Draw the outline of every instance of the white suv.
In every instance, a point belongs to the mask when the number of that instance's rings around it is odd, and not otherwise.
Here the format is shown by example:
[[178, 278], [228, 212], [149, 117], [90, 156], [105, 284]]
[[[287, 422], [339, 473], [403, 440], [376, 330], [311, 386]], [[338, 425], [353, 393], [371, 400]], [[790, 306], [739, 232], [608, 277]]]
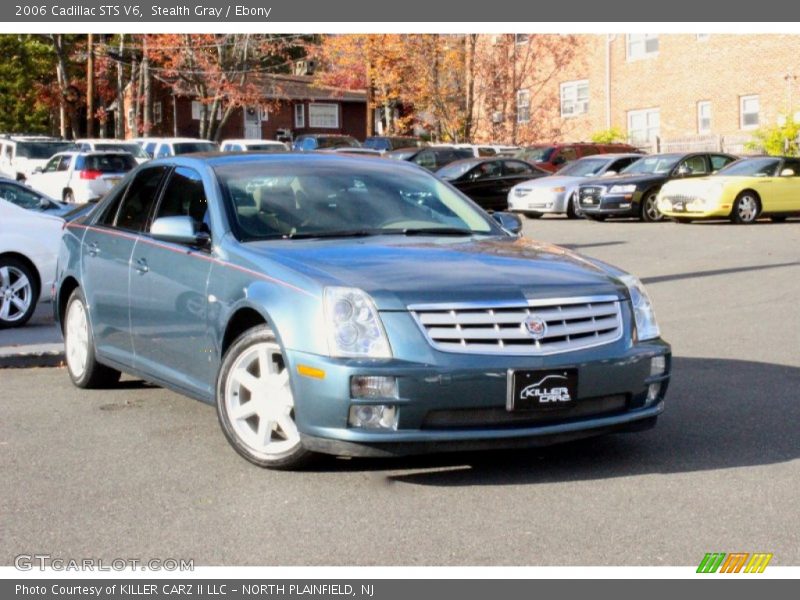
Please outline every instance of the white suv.
[[124, 140], [99, 138], [97, 139], [79, 139], [75, 142], [79, 150], [83, 152], [99, 151], [122, 152], [127, 152], [132, 155], [139, 165], [149, 160], [149, 156], [138, 143], [132, 140]]
[[63, 152], [52, 157], [43, 168], [30, 176], [27, 181], [31, 187], [45, 194], [68, 203], [85, 203], [103, 196], [131, 170], [137, 166], [137, 162], [132, 155], [126, 152]]
[[144, 148], [155, 158], [167, 157], [200, 152], [219, 152], [219, 146], [217, 143], [202, 139], [190, 138], [162, 138], [157, 140], [152, 151], [149, 148], [151, 142], [156, 142], [156, 140], [150, 140]]
[[220, 149], [221, 152], [285, 152], [289, 151], [289, 146], [282, 142], [274, 140], [248, 139], [229, 139], [222, 142]]
[[16, 180], [25, 180], [39, 167], [43, 167], [48, 160], [56, 153], [72, 150], [76, 148], [73, 142], [45, 136], [19, 136], [12, 135], [0, 137], [0, 174]]

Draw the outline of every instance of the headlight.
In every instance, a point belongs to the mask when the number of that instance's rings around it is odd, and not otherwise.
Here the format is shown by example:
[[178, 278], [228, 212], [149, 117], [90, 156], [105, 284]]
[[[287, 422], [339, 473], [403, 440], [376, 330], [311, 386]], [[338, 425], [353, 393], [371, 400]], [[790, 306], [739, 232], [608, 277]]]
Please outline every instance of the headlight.
[[566, 191], [566, 188], [562, 186], [558, 186], [560, 187], [555, 187], [550, 189], [550, 192], [555, 193], [562, 193]]
[[657, 323], [651, 301], [640, 280], [633, 275], [624, 275], [618, 279], [627, 286], [631, 299], [638, 339], [642, 341], [660, 337], [660, 330]]
[[329, 354], [333, 357], [355, 357], [388, 358], [392, 357], [391, 349], [378, 312], [370, 296], [360, 289], [343, 287], [327, 287], [324, 292], [324, 305], [328, 339]]
[[632, 193], [636, 191], [636, 184], [628, 184], [626, 185], [615, 185], [610, 188], [609, 193], [614, 194], [623, 194]]

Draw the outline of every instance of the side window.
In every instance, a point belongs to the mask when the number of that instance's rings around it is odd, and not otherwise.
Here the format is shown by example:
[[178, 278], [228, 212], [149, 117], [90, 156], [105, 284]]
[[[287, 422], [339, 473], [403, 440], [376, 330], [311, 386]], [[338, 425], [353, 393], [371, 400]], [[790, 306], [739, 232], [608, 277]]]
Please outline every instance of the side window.
[[168, 157], [172, 155], [171, 147], [167, 144], [161, 144], [158, 148], [155, 158]]
[[617, 173], [639, 159], [638, 158], [628, 157], [626, 158], [619, 159], [613, 163], [608, 169]]
[[678, 172], [682, 174], [693, 175], [704, 174], [708, 172], [708, 170], [704, 156], [700, 155], [696, 155], [688, 158], [683, 161], [679, 167]]
[[55, 172], [58, 168], [61, 161], [61, 156], [57, 156], [50, 159], [41, 172], [47, 173], [51, 172]]
[[70, 154], [62, 157], [57, 169], [57, 171], [67, 171], [69, 168], [73, 158]]
[[504, 170], [506, 175], [528, 175], [533, 173], [533, 168], [525, 163], [517, 161], [506, 161]]
[[166, 167], [153, 167], [140, 172], [132, 181], [128, 187], [119, 209], [115, 223], [117, 227], [128, 230], [138, 232], [143, 230], [147, 222], [151, 210], [156, 198], [160, 184], [166, 171]]
[[485, 147], [479, 147], [478, 149], [478, 153], [480, 157], [484, 157], [495, 156], [496, 152], [491, 148]]
[[710, 155], [710, 159], [712, 172], [715, 172], [734, 161], [735, 159], [732, 157], [721, 155]]
[[560, 156], [562, 164], [565, 162], [575, 161], [578, 158], [576, 149], [573, 147], [565, 147], [561, 149]]
[[24, 187], [0, 182], [0, 198], [23, 208], [30, 209], [39, 209], [42, 205], [42, 199], [31, 190], [29, 190]]
[[416, 164], [425, 168], [431, 169], [435, 168], [436, 164], [436, 159], [433, 151], [429, 150], [424, 150], [415, 156], [412, 162], [416, 163]]
[[782, 171], [786, 169], [790, 169], [794, 172], [794, 176], [796, 177], [800, 176], [800, 160], [796, 159], [786, 159], [781, 169]]
[[583, 158], [583, 156], [587, 156], [594, 155], [600, 153], [600, 149], [594, 146], [585, 146], [581, 148], [581, 152], [580, 153]]
[[195, 223], [196, 229], [201, 229], [203, 224], [208, 225], [207, 214], [207, 200], [201, 176], [192, 169], [184, 167], [178, 167], [171, 175], [165, 187], [164, 192], [156, 213], [156, 218], [176, 216], [190, 216]]

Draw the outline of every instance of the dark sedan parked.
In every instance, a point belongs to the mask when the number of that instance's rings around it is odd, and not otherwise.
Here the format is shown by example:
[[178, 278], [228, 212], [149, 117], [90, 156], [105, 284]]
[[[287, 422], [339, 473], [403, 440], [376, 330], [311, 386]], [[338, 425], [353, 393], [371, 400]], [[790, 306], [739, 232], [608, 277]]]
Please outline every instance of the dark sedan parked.
[[399, 149], [391, 152], [387, 152], [385, 156], [389, 158], [411, 162], [420, 166], [430, 171], [435, 171], [457, 160], [473, 157], [473, 150], [466, 148], [443, 147], [430, 147], [420, 148], [416, 147]]
[[514, 159], [480, 158], [455, 161], [437, 171], [436, 175], [452, 184], [483, 208], [489, 210], [506, 210], [508, 206], [508, 194], [511, 188], [520, 183], [549, 175], [549, 173], [526, 162]]
[[587, 217], [594, 220], [601, 221], [609, 217], [635, 217], [647, 222], [661, 221], [663, 217], [656, 206], [657, 195], [662, 185], [668, 181], [681, 178], [707, 176], [737, 159], [733, 155], [718, 153], [669, 153], [646, 156], [630, 165], [614, 177], [607, 177], [586, 182], [579, 187], [578, 195], [580, 208]]

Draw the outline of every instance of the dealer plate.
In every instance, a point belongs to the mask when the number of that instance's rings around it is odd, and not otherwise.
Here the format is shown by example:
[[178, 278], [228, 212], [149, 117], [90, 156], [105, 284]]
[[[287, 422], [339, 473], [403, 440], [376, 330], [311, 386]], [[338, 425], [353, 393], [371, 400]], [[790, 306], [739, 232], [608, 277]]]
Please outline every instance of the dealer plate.
[[508, 411], [537, 410], [554, 410], [572, 407], [576, 403], [578, 380], [578, 369], [559, 369], [557, 370], [509, 370], [507, 384], [507, 400], [506, 407]]

